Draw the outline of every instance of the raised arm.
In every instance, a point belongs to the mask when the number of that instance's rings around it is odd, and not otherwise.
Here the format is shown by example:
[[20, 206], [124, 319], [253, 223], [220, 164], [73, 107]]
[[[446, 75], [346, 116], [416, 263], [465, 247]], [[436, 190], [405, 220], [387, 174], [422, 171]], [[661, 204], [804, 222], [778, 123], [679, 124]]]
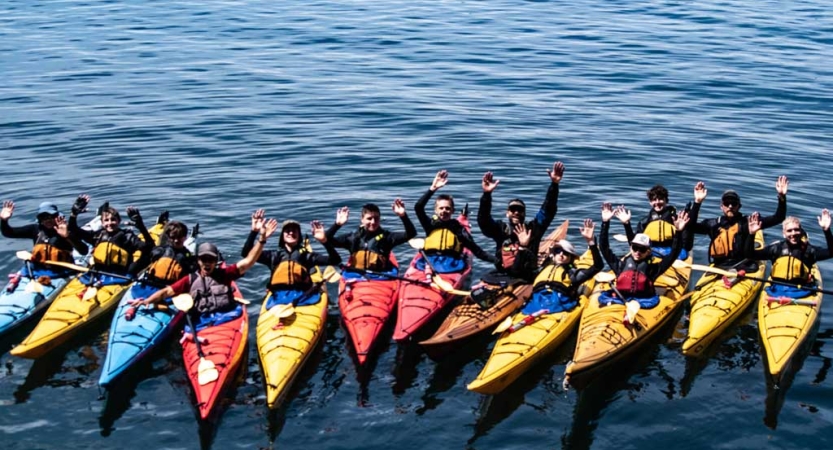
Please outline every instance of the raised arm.
[[345, 206], [337, 210], [336, 219], [329, 229], [325, 233], [327, 241], [334, 247], [338, 248], [351, 249], [352, 247], [352, 233], [346, 233], [336, 236], [336, 234], [340, 228], [349, 220], [349, 208]]
[[674, 223], [676, 230], [672, 243], [672, 248], [670, 253], [662, 258], [657, 274], [658, 277], [671, 267], [680, 254], [682, 250], [686, 235], [686, 226], [689, 222], [690, 219], [686, 211], [683, 211], [678, 214]]
[[238, 272], [242, 275], [253, 266], [260, 256], [264, 246], [268, 239], [278, 228], [278, 223], [276, 219], [269, 219], [264, 223], [259, 232], [256, 232], [259, 236], [258, 240], [254, 244], [254, 245], [246, 257], [237, 262], [237, 266]]
[[87, 255], [89, 251], [88, 246], [69, 232], [68, 224], [66, 218], [62, 216], [58, 216], [55, 220], [55, 230], [58, 235], [68, 240], [75, 250], [81, 255]]
[[601, 210], [602, 224], [601, 226], [599, 240], [599, 250], [604, 259], [612, 270], [618, 275], [619, 271], [619, 258], [611, 251], [609, 243], [609, 231], [610, 221], [614, 214], [614, 211], [610, 203], [603, 203]]
[[594, 234], [595, 224], [590, 218], [584, 220], [584, 226], [580, 228], [580, 232], [586, 241], [593, 260], [593, 265], [588, 268], [576, 271], [571, 281], [573, 285], [577, 286], [582, 284], [600, 272], [604, 267], [604, 261], [596, 242]]
[[341, 263], [342, 259], [328, 239], [324, 230], [324, 225], [319, 221], [312, 221], [310, 225], [313, 233], [313, 237], [323, 245], [327, 253], [326, 255], [321, 255], [314, 252], [310, 254], [310, 260], [315, 265], [337, 265]]
[[775, 214], [761, 218], [761, 226], [765, 229], [780, 224], [786, 218], [787, 206], [786, 194], [788, 189], [789, 181], [786, 176], [780, 176], [777, 180], [775, 185], [778, 196], [778, 205]]
[[557, 207], [559, 192], [560, 181], [562, 180], [564, 171], [564, 164], [559, 161], [554, 163], [552, 169], [546, 169], [551, 182], [548, 188], [547, 193], [541, 207], [534, 218], [535, 222], [539, 224], [540, 228], [538, 233], [541, 235], [548, 229], [557, 212]]
[[393, 232], [388, 235], [387, 238], [389, 240], [390, 248], [392, 248], [408, 241], [417, 236], [417, 231], [413, 223], [408, 216], [404, 202], [399, 197], [393, 201], [392, 207], [393, 211], [401, 220], [404, 228], [404, 232]]
[[482, 179], [482, 193], [478, 210], [477, 219], [478, 226], [483, 234], [487, 237], [494, 239], [502, 238], [502, 232], [501, 228], [497, 222], [493, 219], [491, 214], [492, 204], [492, 193], [498, 185], [500, 180], [494, 178], [493, 172], [486, 172]]

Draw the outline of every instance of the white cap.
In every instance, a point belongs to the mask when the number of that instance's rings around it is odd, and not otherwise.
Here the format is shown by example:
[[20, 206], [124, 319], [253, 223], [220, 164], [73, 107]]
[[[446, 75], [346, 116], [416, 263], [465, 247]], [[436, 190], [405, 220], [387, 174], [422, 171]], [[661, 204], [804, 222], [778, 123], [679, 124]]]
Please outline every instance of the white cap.
[[631, 245], [639, 245], [645, 247], [650, 247], [651, 243], [650, 239], [647, 235], [642, 233], [637, 233], [639, 234], [636, 234], [631, 242]]
[[561, 248], [567, 253], [574, 256], [578, 256], [576, 251], [573, 245], [571, 244], [566, 240], [562, 239], [557, 242], [554, 247], [559, 247]]

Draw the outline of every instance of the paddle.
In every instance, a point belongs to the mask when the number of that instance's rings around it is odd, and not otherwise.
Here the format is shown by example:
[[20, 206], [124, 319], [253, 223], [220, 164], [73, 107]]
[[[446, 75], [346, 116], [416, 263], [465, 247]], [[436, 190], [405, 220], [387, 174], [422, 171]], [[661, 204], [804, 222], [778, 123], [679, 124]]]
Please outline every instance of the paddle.
[[[133, 277], [129, 275], [118, 274], [105, 272], [92, 268], [85, 267], [75, 264], [57, 261], [42, 261], [39, 263], [62, 267], [82, 273], [90, 272], [111, 277], [124, 279], [130, 281], [135, 281]], [[17, 258], [27, 261], [31, 261], [32, 254], [24, 250], [16, 252]]]
[[694, 270], [713, 273], [731, 278], [744, 278], [771, 284], [792, 287], [802, 290], [807, 290], [813, 292], [818, 292], [826, 294], [833, 295], [833, 291], [819, 288], [812, 286], [808, 286], [799, 284], [780, 281], [749, 276], [737, 271], [736, 269], [726, 270], [710, 266], [695, 264], [689, 264], [679, 260], [678, 261]]
[[322, 273], [322, 280], [313, 284], [309, 289], [298, 296], [289, 303], [283, 304], [279, 304], [269, 309], [268, 312], [279, 320], [292, 316], [295, 312], [295, 308], [300, 300], [308, 296], [320, 288], [324, 284], [338, 281], [341, 277], [334, 267], [328, 265]]
[[[399, 280], [431, 288], [437, 288], [454, 295], [463, 296], [469, 296], [472, 292], [455, 289], [450, 283], [438, 276], [432, 277], [432, 282], [428, 282], [421, 280], [385, 273], [356, 268], [342, 265], [342, 270], [346, 270], [365, 275], [373, 275], [391, 279]], [[441, 280], [441, 285], [436, 283], [436, 279]]]
[[535, 322], [542, 316], [551, 312], [547, 309], [542, 309], [528, 315], [518, 322], [513, 324], [512, 317], [509, 317], [496, 327], [492, 334], [498, 334], [507, 331], [510, 333], [517, 331], [526, 326]]
[[[408, 242], [411, 247], [418, 250], [419, 253], [432, 273], [431, 279], [433, 284], [418, 280], [409, 279], [404, 277], [395, 277], [398, 279], [423, 285], [430, 287], [436, 287], [443, 291], [454, 295], [467, 296], [472, 292], [468, 291], [457, 290], [452, 284], [437, 274], [432, 264], [423, 250], [425, 240], [422, 238], [414, 238], [408, 241]], [[381, 272], [376, 274], [384, 276]], [[350, 268], [350, 270], [355, 270], [357, 269]]]
[[[640, 303], [634, 299], [625, 303], [626, 309], [623, 319], [624, 324], [632, 324], [641, 307]], [[621, 294], [615, 286], [614, 282], [616, 278], [615, 275], [609, 272], [600, 272], [593, 277], [597, 282], [604, 283], [609, 283], [612, 290], [624, 301], [627, 298]]]
[[198, 382], [201, 386], [217, 380], [219, 377], [219, 373], [214, 362], [206, 358], [197, 334], [197, 330], [193, 323], [191, 316], [188, 312], [193, 307], [194, 301], [191, 295], [187, 293], [183, 293], [172, 298], [173, 305], [185, 314], [188, 325], [191, 329], [194, 342], [200, 359], [197, 370], [198, 372]]

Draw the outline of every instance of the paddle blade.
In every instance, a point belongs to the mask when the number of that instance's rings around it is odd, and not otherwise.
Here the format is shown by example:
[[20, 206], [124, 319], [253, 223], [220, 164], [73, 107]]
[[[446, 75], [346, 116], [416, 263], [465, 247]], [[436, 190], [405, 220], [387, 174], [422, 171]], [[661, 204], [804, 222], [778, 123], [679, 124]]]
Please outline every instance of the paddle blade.
[[322, 276], [323, 281], [327, 283], [331, 283], [339, 281], [342, 275], [332, 266], [327, 266], [324, 270]]
[[635, 300], [630, 300], [626, 305], [625, 322], [629, 324], [633, 323], [641, 307], [640, 303]]
[[249, 305], [251, 302], [249, 300], [242, 298], [235, 297], [235, 301], [243, 305]]
[[673, 267], [677, 269], [683, 269], [691, 267], [691, 264], [688, 263], [683, 260], [677, 259], [673, 261], [672, 267]]
[[198, 367], [198, 382], [201, 386], [216, 381], [219, 377], [219, 373], [214, 363], [206, 358], [201, 357]]
[[413, 238], [408, 241], [408, 244], [413, 248], [419, 250], [423, 249], [425, 244], [425, 239], [423, 238]]
[[290, 317], [295, 313], [295, 309], [291, 303], [284, 304], [280, 304], [273, 307], [268, 310], [270, 314], [271, 314], [278, 319], [282, 319]]
[[43, 285], [37, 281], [33, 280], [26, 285], [25, 292], [32, 293], [37, 293], [42, 294], [43, 292]]
[[82, 301], [87, 301], [92, 299], [96, 297], [97, 291], [98, 290], [95, 286], [91, 286], [86, 288], [82, 297]]
[[24, 250], [20, 250], [22, 251], [17, 251], [16, 254], [17, 258], [28, 261], [32, 259], [32, 253], [28, 251]]
[[627, 236], [623, 234], [614, 234], [613, 237], [614, 240], [621, 242], [628, 242]]
[[609, 283], [613, 282], [616, 278], [615, 275], [609, 272], [600, 272], [594, 276], [594, 278], [597, 282], [604, 283]]
[[690, 266], [692, 270], [694, 270], [713, 273], [721, 275], [732, 278], [737, 278], [738, 274], [737, 270], [734, 269], [730, 270], [725, 270], [721, 269], [711, 266], [695, 264], [691, 264]]
[[510, 317], [508, 317], [498, 325], [492, 333], [493, 334], [499, 334], [504, 332], [508, 330], [512, 325], [513, 323], [511, 315]]
[[186, 312], [190, 310], [193, 306], [194, 302], [193, 298], [188, 292], [172, 297], [172, 301], [174, 305], [179, 311]]

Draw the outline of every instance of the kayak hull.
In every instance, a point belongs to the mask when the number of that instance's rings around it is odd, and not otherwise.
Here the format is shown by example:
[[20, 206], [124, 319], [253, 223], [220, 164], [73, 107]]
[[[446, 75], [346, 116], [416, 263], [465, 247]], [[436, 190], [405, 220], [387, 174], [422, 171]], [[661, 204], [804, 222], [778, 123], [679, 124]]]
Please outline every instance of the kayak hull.
[[0, 337], [11, 332], [23, 325], [49, 306], [68, 282], [66, 278], [52, 277], [48, 285], [42, 284], [41, 292], [35, 292], [30, 284], [32, 279], [21, 275], [19, 282], [11, 293], [6, 289], [0, 290]]

